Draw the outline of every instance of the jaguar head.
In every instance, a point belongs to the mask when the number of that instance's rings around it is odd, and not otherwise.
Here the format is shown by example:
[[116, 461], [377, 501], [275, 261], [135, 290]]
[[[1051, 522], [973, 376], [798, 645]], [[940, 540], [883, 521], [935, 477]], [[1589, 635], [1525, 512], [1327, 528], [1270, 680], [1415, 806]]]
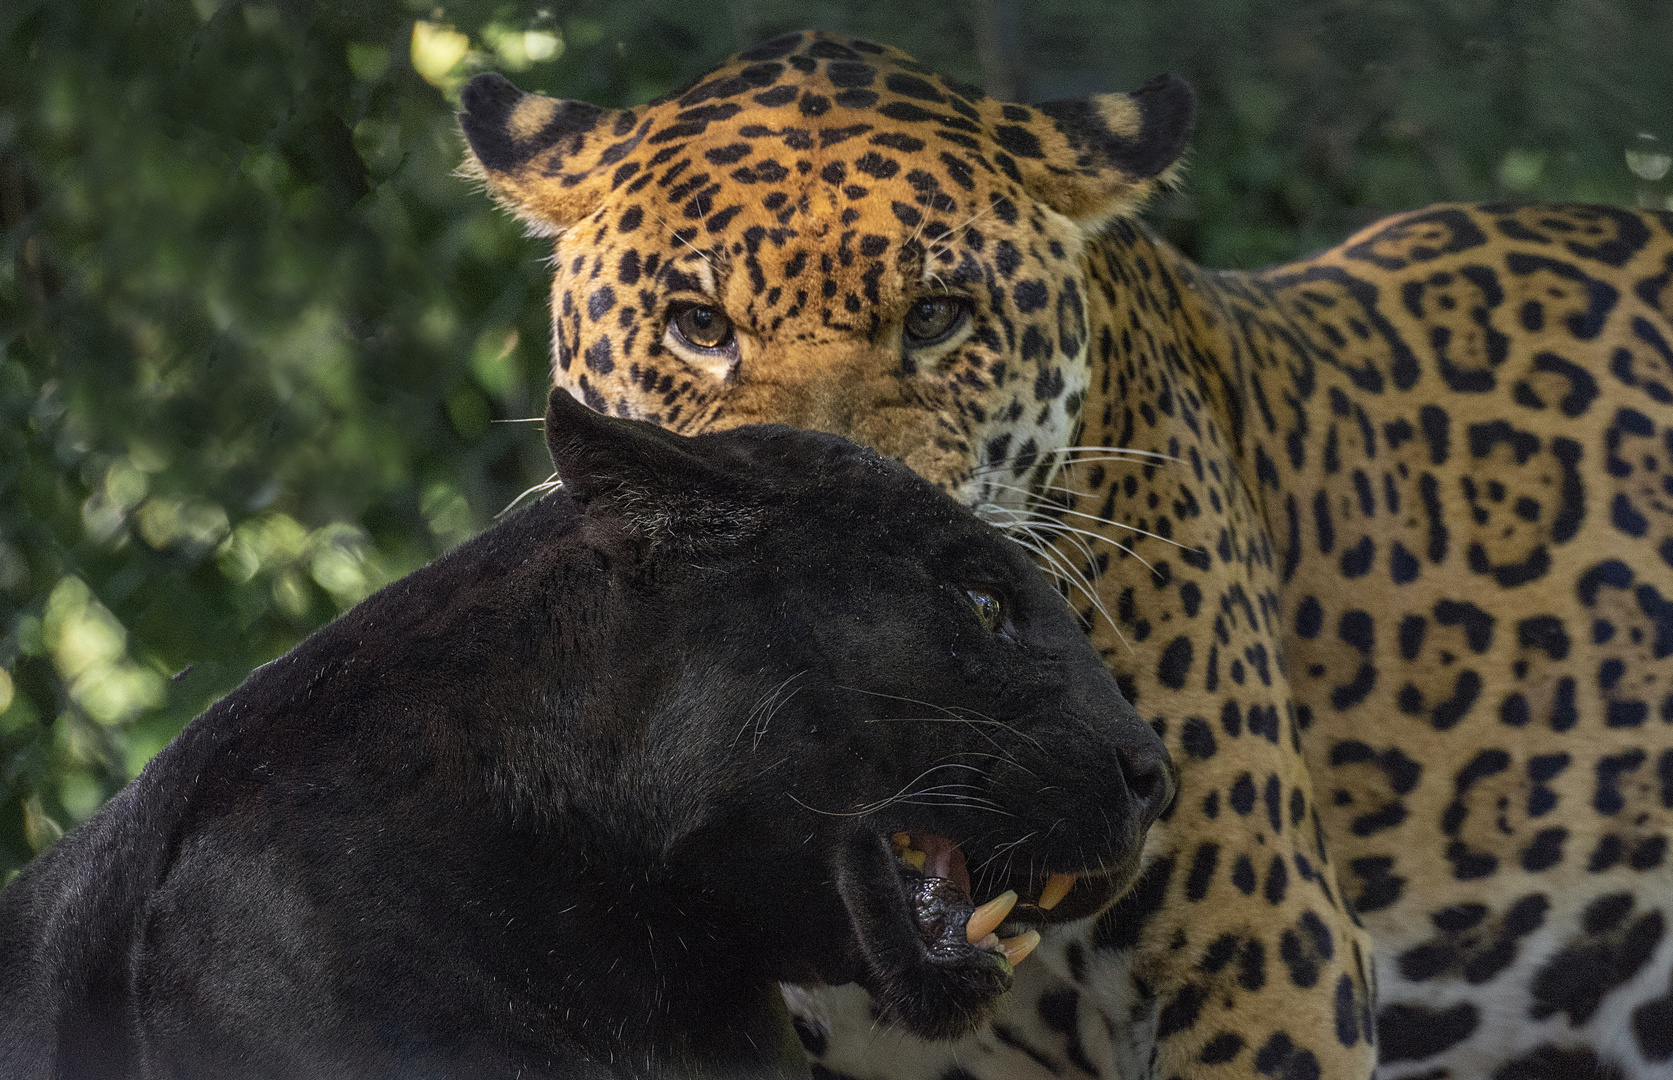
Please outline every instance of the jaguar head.
[[637, 108], [614, 110], [522, 93], [498, 75], [481, 75], [464, 90], [461, 123], [472, 153], [466, 166], [533, 231], [554, 240], [552, 301], [556, 383], [598, 409], [689, 433], [771, 422], [846, 435], [906, 464], [965, 503], [1021, 507], [1073, 439], [1088, 386], [1088, 351], [1115, 345], [1090, 339], [1085, 242], [1113, 217], [1132, 211], [1177, 162], [1191, 129], [1195, 99], [1186, 84], [1163, 75], [1135, 91], [1022, 105], [997, 101], [970, 85], [938, 75], [896, 49], [822, 32], [787, 34], [740, 54], [684, 91]]

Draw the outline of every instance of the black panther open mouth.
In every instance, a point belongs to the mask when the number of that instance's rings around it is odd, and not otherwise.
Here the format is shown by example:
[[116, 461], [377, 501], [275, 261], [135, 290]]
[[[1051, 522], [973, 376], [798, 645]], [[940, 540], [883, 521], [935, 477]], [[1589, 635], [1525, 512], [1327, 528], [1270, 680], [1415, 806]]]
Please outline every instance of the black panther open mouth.
[[[1038, 927], [1087, 918], [1101, 913], [1115, 900], [1130, 874], [1118, 871], [994, 873], [978, 874], [979, 886], [974, 886], [962, 848], [952, 841], [932, 833], [902, 831], [889, 836], [891, 851], [900, 865], [897, 869], [918, 901], [917, 918], [924, 933], [941, 926], [954, 916], [949, 904], [959, 904], [959, 923], [972, 947], [1001, 955], [1013, 966], [1028, 955], [1039, 942]], [[990, 897], [977, 905], [978, 894]]]
[[868, 988], [883, 1018], [931, 1039], [961, 1035], [991, 1013], [1013, 980], [1014, 967], [1035, 950], [1043, 927], [1097, 915], [1109, 907], [1130, 882], [1138, 859], [1134, 849], [1113, 872], [1105, 865], [1079, 872], [971, 873], [961, 845], [941, 834], [909, 829], [885, 833], [852, 833], [840, 860], [839, 891], [852, 921], [863, 970], [860, 981]]

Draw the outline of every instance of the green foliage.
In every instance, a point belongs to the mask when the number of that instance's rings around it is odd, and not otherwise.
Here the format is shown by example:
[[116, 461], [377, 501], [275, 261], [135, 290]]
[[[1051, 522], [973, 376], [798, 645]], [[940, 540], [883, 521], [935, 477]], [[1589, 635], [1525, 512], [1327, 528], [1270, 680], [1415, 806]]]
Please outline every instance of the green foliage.
[[96, 808], [205, 705], [339, 611], [474, 532], [548, 470], [537, 424], [546, 386], [545, 251], [453, 173], [461, 155], [449, 97], [473, 70], [506, 69], [525, 88], [620, 107], [668, 92], [742, 45], [804, 24], [858, 32], [902, 46], [939, 69], [1029, 101], [1130, 85], [1166, 69], [1191, 79], [1203, 100], [1187, 187], [1158, 201], [1150, 216], [1174, 242], [1211, 265], [1259, 265], [1331, 243], [1385, 211], [1441, 199], [1507, 196], [1665, 204], [1673, 118], [1673, 6], [1658, 0], [1224, 0], [1214, 3], [989, 0], [979, 5], [738, 0], [718, 5], [582, 0], [546, 8], [472, 0], [310, 5], [294, 0], [13, 0], [0, 7], [0, 731], [0, 879]]

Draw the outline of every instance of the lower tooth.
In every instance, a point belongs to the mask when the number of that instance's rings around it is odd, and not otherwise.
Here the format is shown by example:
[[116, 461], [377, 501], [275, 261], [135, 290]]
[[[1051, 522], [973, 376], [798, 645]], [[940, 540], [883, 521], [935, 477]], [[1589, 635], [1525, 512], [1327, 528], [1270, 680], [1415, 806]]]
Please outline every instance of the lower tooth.
[[900, 857], [912, 868], [921, 872], [926, 864], [927, 856], [925, 852], [912, 849], [908, 849], [901, 853]]
[[1002, 951], [1002, 947], [1001, 942], [996, 933], [991, 932], [978, 941], [973, 943], [976, 948], [983, 950], [995, 952]]
[[1041, 939], [1038, 931], [1030, 930], [1015, 937], [998, 941], [999, 948], [1010, 964], [1016, 965], [1029, 955], [1038, 945]]

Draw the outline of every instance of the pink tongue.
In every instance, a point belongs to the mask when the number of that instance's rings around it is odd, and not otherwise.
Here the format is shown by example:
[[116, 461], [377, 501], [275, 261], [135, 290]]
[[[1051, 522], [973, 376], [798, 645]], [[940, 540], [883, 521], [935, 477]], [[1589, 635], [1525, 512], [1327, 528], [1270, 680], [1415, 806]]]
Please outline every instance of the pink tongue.
[[926, 860], [922, 871], [927, 877], [942, 878], [954, 882], [964, 893], [966, 897], [970, 896], [970, 880], [965, 859], [959, 847], [945, 838], [928, 834], [912, 834], [912, 846], [926, 853]]

